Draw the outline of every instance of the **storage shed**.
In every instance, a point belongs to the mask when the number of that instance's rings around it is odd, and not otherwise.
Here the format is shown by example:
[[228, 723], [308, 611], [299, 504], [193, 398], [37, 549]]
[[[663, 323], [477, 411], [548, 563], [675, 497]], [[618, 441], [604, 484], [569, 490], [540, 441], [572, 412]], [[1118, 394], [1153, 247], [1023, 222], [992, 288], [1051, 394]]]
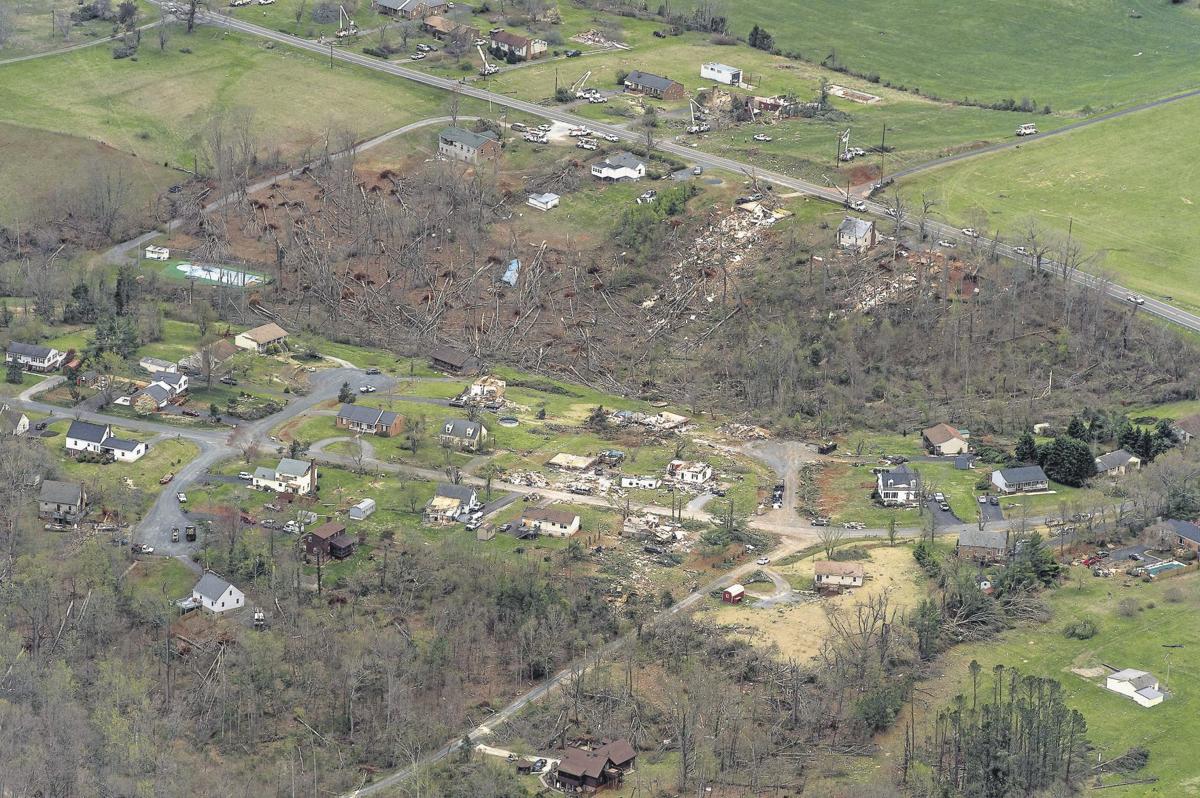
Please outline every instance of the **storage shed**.
[[725, 603], [736, 604], [741, 602], [745, 596], [745, 587], [738, 583], [724, 589], [722, 598]]
[[375, 512], [376, 508], [376, 503], [374, 499], [367, 498], [355, 504], [348, 512], [349, 519], [360, 521], [365, 519]]

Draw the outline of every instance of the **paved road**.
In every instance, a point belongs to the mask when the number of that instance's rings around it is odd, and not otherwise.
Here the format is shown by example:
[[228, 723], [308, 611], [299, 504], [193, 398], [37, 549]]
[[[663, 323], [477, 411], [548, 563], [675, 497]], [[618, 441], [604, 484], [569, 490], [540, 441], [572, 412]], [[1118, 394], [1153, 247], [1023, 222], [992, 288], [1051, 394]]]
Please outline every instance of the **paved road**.
[[[334, 49], [332, 55], [334, 59], [368, 69], [385, 73], [424, 85], [450, 91], [495, 105], [575, 126], [585, 126], [632, 143], [641, 142], [641, 135], [620, 126], [583, 118], [558, 108], [544, 106], [478, 88], [473, 85], [440, 77], [357, 53]], [[842, 190], [818, 185], [780, 173], [665, 140], [655, 143], [659, 150], [710, 169], [720, 169], [776, 184], [802, 194], [841, 204], [845, 199]], [[213, 13], [205, 13], [202, 20], [227, 28], [326, 56], [330, 54], [328, 48], [316, 43], [250, 23]], [[1200, 316], [1179, 309], [1159, 300], [1147, 298], [1139, 309], [1190, 330], [1200, 332]], [[1074, 283], [1096, 288], [1119, 300], [1124, 300], [1130, 290], [1087, 274], [1076, 272], [1066, 277]], [[1159, 100], [1104, 116], [1110, 118], [1186, 98], [1197, 91]], [[933, 237], [958, 234], [957, 229], [941, 223], [930, 223], [926, 226], [934, 233]], [[1010, 244], [998, 242], [996, 251], [1001, 255], [1027, 262]], [[867, 201], [867, 212], [879, 216], [885, 216], [885, 206], [877, 202]], [[1045, 259], [1037, 266], [1046, 272], [1057, 273], [1059, 265]], [[980, 245], [990, 248], [991, 240], [979, 238]], [[908, 221], [906, 227], [916, 229], [916, 221]]]

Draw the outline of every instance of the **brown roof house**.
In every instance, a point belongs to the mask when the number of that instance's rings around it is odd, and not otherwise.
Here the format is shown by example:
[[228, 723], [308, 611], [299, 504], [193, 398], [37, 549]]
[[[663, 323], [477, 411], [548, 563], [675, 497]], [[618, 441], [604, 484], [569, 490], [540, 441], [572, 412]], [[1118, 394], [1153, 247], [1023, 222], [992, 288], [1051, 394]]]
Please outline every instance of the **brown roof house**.
[[1143, 538], [1150, 545], [1162, 550], [1177, 548], [1187, 548], [1194, 552], [1200, 553], [1200, 526], [1190, 521], [1175, 519], [1158, 519], [1143, 531]]
[[945, 423], [940, 423], [922, 430], [922, 443], [931, 454], [950, 456], [967, 453], [969, 446], [968, 441], [969, 433], [965, 433]]
[[477, 28], [455, 22], [439, 15], [434, 15], [423, 19], [422, 28], [436, 39], [444, 40], [473, 42], [481, 34]]
[[982, 530], [969, 528], [964, 530], [960, 535], [956, 549], [957, 556], [961, 559], [966, 559], [981, 563], [993, 562], [1003, 560], [1008, 552], [1008, 534], [1002, 530]]
[[523, 512], [520, 519], [520, 526], [527, 529], [534, 530], [544, 535], [556, 537], [568, 537], [579, 531], [581, 522], [579, 515], [569, 511], [552, 508], [532, 508]]
[[545, 54], [548, 48], [548, 44], [545, 40], [533, 39], [506, 31], [500, 30], [490, 35], [490, 45], [493, 52], [506, 59], [510, 57], [514, 60], [521, 61], [535, 59]]
[[429, 354], [432, 367], [445, 372], [467, 374], [474, 374], [479, 370], [480, 364], [478, 359], [460, 350], [448, 347], [439, 347], [432, 350]]
[[604, 743], [595, 749], [569, 748], [559, 764], [555, 777], [555, 787], [567, 791], [593, 790], [612, 784], [619, 784], [636, 763], [636, 752], [626, 740], [622, 739]]
[[817, 590], [838, 592], [849, 587], [862, 587], [865, 577], [865, 568], [860, 562], [845, 562], [825, 560], [814, 562], [814, 583]]
[[271, 322], [246, 331], [235, 336], [234, 345], [241, 349], [262, 353], [272, 346], [281, 346], [289, 336], [289, 333], [277, 324]]
[[333, 522], [328, 522], [312, 529], [303, 538], [305, 552], [310, 555], [326, 558], [344, 559], [352, 555], [355, 544], [353, 539], [347, 534], [345, 525]]

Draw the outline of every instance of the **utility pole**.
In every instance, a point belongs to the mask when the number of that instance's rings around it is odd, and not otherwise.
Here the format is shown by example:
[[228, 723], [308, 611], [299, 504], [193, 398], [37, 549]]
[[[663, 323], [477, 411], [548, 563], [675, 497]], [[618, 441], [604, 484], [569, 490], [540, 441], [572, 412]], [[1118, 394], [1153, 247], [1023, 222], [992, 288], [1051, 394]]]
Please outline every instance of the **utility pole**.
[[334, 45], [331, 40], [329, 45], [330, 49], [330, 69], [333, 69], [334, 65]]
[[880, 174], [878, 183], [882, 189], [882, 187], [884, 180], [884, 164], [885, 152], [887, 126], [885, 122], [882, 131], [880, 150]]

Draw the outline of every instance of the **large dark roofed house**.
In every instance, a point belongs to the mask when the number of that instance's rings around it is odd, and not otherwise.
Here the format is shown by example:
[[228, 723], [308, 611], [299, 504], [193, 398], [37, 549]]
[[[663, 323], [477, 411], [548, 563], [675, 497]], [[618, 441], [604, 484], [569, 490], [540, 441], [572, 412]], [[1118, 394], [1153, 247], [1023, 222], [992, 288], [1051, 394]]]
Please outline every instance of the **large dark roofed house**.
[[683, 85], [666, 77], [644, 72], [637, 70], [633, 70], [625, 77], [624, 86], [627, 91], [640, 93], [657, 98], [671, 100], [682, 99], [686, 93]]
[[636, 760], [636, 752], [626, 740], [614, 740], [593, 749], [569, 748], [559, 764], [555, 777], [556, 787], [567, 790], [593, 790], [607, 785], [621, 782], [625, 774], [631, 770]]

